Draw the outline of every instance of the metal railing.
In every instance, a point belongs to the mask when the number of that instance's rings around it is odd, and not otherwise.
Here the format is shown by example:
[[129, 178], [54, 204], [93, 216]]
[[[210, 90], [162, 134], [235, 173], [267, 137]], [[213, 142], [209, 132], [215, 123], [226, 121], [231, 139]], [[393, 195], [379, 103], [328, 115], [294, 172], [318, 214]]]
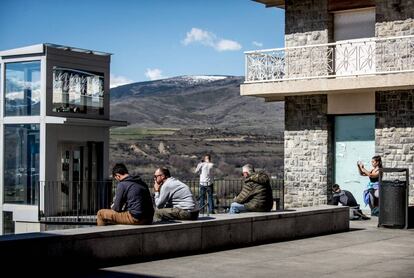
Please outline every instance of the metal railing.
[[39, 208], [39, 219], [41, 222], [66, 223], [96, 223], [96, 214], [99, 209], [105, 208], [109, 208], [113, 198], [113, 184], [110, 179], [109, 181], [94, 181], [90, 182], [70, 181], [47, 181], [39, 182], [40, 192], [43, 193], [43, 204]]
[[363, 75], [372, 74], [381, 74], [414, 71], [414, 35], [406, 36], [383, 38], [372, 38], [352, 40], [333, 43], [313, 45], [252, 51], [245, 52], [245, 74], [246, 78], [245, 83], [307, 79]]
[[[39, 221], [46, 223], [78, 223], [90, 224], [96, 222], [96, 214], [99, 209], [105, 208], [109, 208], [115, 195], [116, 184], [110, 180], [106, 181], [83, 182], [75, 181], [70, 182], [56, 181], [49, 181], [39, 182], [40, 192], [43, 192], [43, 205], [39, 207]], [[236, 180], [222, 179], [214, 181], [214, 192], [213, 196], [216, 213], [226, 213], [235, 196], [242, 190], [243, 180]], [[272, 192], [275, 203], [275, 209], [279, 210], [284, 208], [284, 193], [283, 180], [279, 180], [271, 179]], [[199, 179], [193, 179], [189, 180], [180, 180], [189, 186], [196, 199], [199, 200]], [[153, 179], [143, 179], [149, 185], [151, 193], [153, 193]], [[201, 210], [200, 214], [208, 214], [206, 205]], [[207, 202], [207, 197], [204, 201]]]

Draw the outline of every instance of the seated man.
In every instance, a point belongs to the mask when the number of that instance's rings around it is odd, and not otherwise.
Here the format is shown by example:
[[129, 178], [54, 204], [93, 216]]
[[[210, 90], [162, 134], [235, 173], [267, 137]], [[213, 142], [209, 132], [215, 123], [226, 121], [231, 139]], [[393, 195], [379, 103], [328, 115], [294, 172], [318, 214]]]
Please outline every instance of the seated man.
[[350, 212], [350, 220], [354, 220], [361, 219], [366, 220], [370, 219], [369, 217], [363, 214], [359, 207], [352, 193], [346, 190], [341, 190], [339, 185], [337, 184], [332, 185], [333, 198], [330, 204], [333, 205], [338, 205], [338, 203], [342, 204], [344, 206], [349, 206]]
[[185, 184], [171, 176], [169, 170], [166, 168], [160, 168], [155, 171], [154, 178], [154, 190], [155, 194], [154, 197], [156, 209], [154, 216], [154, 221], [171, 220], [197, 220], [199, 211], [190, 188]]
[[253, 166], [251, 164], [247, 164], [242, 167], [243, 176], [245, 177], [244, 184], [240, 193], [234, 198], [234, 202], [231, 204], [229, 212], [231, 214], [245, 212], [263, 212], [270, 211], [273, 205], [273, 201], [272, 190], [270, 185], [270, 181], [269, 176], [262, 172], [255, 173]]
[[121, 163], [114, 165], [112, 172], [112, 176], [120, 183], [117, 184], [114, 202], [111, 207], [111, 209], [102, 209], [97, 212], [97, 225], [102, 226], [110, 224], [128, 224], [132, 225], [151, 224], [153, 219], [154, 211], [151, 195], [147, 184], [137, 176], [130, 176], [125, 165]]

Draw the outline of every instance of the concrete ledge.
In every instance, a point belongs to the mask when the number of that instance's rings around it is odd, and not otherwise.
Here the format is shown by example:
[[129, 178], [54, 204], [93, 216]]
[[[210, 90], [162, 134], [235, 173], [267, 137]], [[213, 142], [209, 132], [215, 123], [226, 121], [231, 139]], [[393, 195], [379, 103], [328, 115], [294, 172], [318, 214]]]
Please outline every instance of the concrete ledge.
[[261, 213], [248, 213], [236, 215], [216, 215], [195, 221], [184, 221], [180, 223], [173, 223], [143, 226], [131, 226], [123, 225], [96, 227], [4, 236], [0, 237], [1, 260], [4, 265], [15, 262], [30, 262], [40, 257], [47, 265], [57, 266], [70, 264], [79, 267], [91, 267], [112, 265], [122, 263], [150, 260], [161, 257], [206, 252], [213, 250], [239, 247], [264, 243], [346, 231], [349, 230], [349, 216], [348, 207], [326, 206], [303, 208], [290, 211]]

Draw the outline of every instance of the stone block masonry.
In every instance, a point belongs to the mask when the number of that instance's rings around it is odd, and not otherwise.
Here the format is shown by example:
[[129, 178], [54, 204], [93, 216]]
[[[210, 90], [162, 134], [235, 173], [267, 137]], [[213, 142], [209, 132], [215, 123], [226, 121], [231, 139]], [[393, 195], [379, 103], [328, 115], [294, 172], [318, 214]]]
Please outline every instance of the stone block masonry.
[[414, 117], [414, 90], [400, 90], [398, 91], [382, 91], [376, 92], [376, 128], [375, 132], [376, 148], [376, 153], [382, 155], [383, 163], [383, 167], [398, 168], [408, 168], [410, 173], [410, 203], [414, 204]]
[[285, 149], [284, 163], [285, 167], [285, 207], [305, 207], [326, 204], [327, 200], [327, 185], [331, 182], [330, 163], [330, 158], [329, 148], [330, 144], [328, 131], [329, 127], [327, 115], [327, 99], [326, 95], [313, 95], [309, 96], [297, 96], [287, 97], [285, 101], [285, 131], [284, 135]]

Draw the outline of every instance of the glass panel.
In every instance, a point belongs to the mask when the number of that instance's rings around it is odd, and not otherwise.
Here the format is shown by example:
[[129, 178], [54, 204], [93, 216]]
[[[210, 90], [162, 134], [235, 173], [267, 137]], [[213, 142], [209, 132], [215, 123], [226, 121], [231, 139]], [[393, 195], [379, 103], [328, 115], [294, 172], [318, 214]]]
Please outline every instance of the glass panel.
[[15, 232], [15, 230], [13, 218], [13, 212], [5, 211], [3, 211], [3, 235], [12, 234], [16, 233]]
[[53, 71], [53, 112], [78, 113], [97, 115], [101, 115], [104, 113], [103, 109], [104, 101], [103, 103], [104, 93], [104, 78], [102, 74], [58, 67], [54, 66]]
[[7, 203], [30, 204], [30, 205], [37, 204], [37, 192], [39, 177], [39, 124], [22, 124], [20, 125], [5, 125], [4, 138], [4, 202]]
[[23, 116], [40, 115], [40, 61], [32, 61], [30, 62], [6, 63], [5, 68], [5, 116]]

